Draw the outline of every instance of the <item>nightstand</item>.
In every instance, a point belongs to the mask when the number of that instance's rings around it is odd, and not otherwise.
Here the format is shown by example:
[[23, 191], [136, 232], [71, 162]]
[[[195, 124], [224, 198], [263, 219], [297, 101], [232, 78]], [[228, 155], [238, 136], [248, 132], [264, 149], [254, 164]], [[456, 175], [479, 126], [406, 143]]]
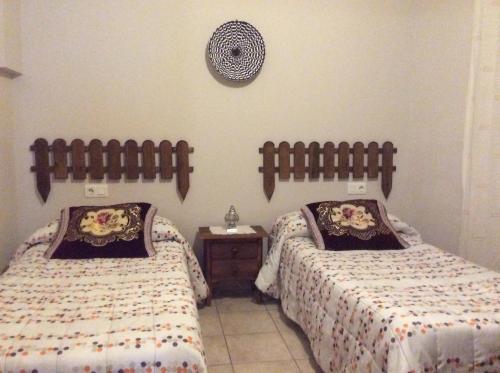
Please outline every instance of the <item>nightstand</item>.
[[[260, 226], [252, 226], [256, 233], [248, 234], [235, 234], [221, 235], [213, 234], [208, 227], [199, 227], [199, 238], [203, 241], [205, 274], [207, 283], [210, 289], [210, 293], [206, 301], [207, 305], [210, 305], [214, 288], [218, 282], [236, 280], [248, 280], [254, 282], [262, 265], [262, 259], [263, 239], [267, 237], [268, 233]], [[261, 302], [261, 294], [257, 289], [257, 301]]]

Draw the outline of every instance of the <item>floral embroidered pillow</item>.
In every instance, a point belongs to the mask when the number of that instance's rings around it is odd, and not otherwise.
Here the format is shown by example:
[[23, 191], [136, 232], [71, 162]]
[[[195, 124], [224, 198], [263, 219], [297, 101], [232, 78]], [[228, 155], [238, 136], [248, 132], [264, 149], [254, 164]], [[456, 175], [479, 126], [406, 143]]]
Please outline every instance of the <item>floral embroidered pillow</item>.
[[146, 203], [126, 203], [108, 206], [86, 206], [72, 207], [62, 210], [59, 229], [55, 238], [49, 247], [45, 255], [47, 259], [81, 259], [104, 258], [136, 258], [152, 256], [156, 253], [153, 247], [151, 234], [153, 219], [156, 212], [156, 208]]
[[346, 250], [396, 250], [406, 248], [407, 244], [395, 231], [389, 221], [383, 204], [375, 200], [358, 199], [345, 201], [327, 201], [312, 203], [303, 207], [302, 211], [307, 221], [313, 237], [318, 248], [337, 251]]

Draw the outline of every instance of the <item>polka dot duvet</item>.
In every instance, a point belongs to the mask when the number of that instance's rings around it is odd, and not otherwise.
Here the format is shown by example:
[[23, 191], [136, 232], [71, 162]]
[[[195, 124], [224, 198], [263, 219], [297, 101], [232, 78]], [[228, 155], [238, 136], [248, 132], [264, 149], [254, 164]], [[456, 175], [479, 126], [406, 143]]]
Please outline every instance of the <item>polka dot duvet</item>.
[[417, 231], [392, 216], [391, 222], [401, 236], [411, 244], [409, 248], [402, 250], [327, 251], [317, 249], [308, 232], [306, 223], [300, 213], [290, 213], [278, 219], [271, 233], [272, 247], [256, 282], [260, 290], [280, 299], [284, 314], [301, 326], [308, 337], [314, 356], [325, 372], [500, 372], [500, 275], [435, 247], [422, 243]]
[[156, 256], [145, 258], [68, 260], [45, 259], [44, 254], [57, 229], [57, 221], [39, 230], [18, 248], [7, 272], [0, 277], [0, 372], [48, 372], [103, 372], [206, 372], [206, 366], [196, 304], [207, 296], [207, 288], [197, 261], [188, 243], [168, 220], [154, 217], [153, 238]]

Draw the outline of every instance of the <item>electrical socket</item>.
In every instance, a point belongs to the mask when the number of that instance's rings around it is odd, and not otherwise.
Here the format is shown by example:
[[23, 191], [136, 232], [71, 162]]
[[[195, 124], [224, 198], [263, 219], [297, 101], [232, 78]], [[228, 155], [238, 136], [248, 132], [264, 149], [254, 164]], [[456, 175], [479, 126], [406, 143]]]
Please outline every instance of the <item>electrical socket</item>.
[[366, 194], [367, 192], [367, 183], [365, 182], [348, 182], [348, 194]]
[[85, 197], [90, 198], [98, 198], [107, 197], [109, 196], [108, 185], [104, 183], [102, 184], [85, 184]]

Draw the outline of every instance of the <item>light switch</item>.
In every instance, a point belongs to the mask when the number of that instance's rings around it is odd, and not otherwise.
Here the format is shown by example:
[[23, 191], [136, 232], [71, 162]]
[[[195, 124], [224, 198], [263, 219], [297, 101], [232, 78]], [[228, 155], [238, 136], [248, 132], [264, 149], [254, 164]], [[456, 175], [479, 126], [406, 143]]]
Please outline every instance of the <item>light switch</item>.
[[109, 196], [108, 187], [108, 185], [104, 183], [105, 184], [85, 184], [85, 197], [90, 198], [98, 198], [105, 197]]
[[365, 182], [348, 182], [348, 194], [366, 194], [367, 192], [367, 183]]

